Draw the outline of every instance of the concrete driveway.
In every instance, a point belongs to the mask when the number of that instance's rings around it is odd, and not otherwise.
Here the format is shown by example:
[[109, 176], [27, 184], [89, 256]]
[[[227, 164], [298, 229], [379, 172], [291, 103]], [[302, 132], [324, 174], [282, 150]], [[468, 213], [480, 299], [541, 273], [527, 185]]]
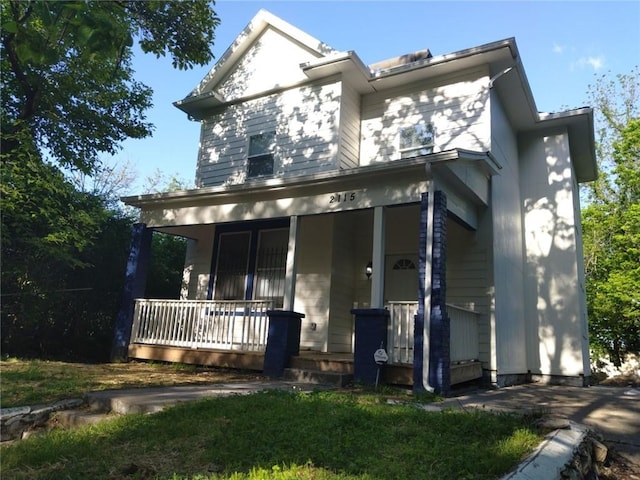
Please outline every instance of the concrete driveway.
[[573, 421], [593, 428], [603, 435], [607, 444], [636, 464], [640, 466], [640, 388], [622, 387], [594, 386], [586, 388], [535, 384], [526, 384], [511, 387], [473, 392], [444, 400], [444, 405], [456, 408], [482, 408], [490, 410], [523, 412], [538, 411], [568, 418]]

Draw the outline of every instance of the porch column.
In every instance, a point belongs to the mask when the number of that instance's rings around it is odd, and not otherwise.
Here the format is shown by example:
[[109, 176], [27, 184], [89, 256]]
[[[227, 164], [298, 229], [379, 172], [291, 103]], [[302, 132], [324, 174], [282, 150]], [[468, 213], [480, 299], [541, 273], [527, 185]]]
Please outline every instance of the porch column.
[[263, 367], [263, 374], [270, 376], [281, 377], [284, 373], [285, 368], [289, 367], [290, 357], [299, 355], [299, 350], [301, 327], [301, 320], [306, 315], [291, 311], [275, 310], [271, 310], [267, 312], [269, 319], [268, 335]]
[[419, 259], [420, 273], [419, 310], [416, 316], [414, 336], [415, 340], [414, 351], [414, 389], [418, 391], [433, 391], [443, 394], [448, 393], [450, 386], [450, 331], [449, 320], [446, 314], [446, 219], [447, 215], [446, 198], [443, 192], [433, 190], [434, 182], [430, 181], [429, 192], [422, 194], [420, 238], [420, 255]]
[[123, 360], [127, 358], [133, 320], [134, 304], [134, 299], [143, 297], [145, 291], [153, 230], [146, 227], [146, 223], [133, 224], [132, 230], [131, 241], [125, 276], [125, 281], [121, 305], [116, 321], [111, 353], [111, 361]]
[[385, 211], [383, 206], [374, 207], [373, 241], [372, 252], [372, 267], [371, 302], [370, 308], [374, 309], [379, 309], [384, 308], [384, 277], [385, 255]]
[[286, 260], [286, 268], [283, 306], [283, 310], [288, 311], [293, 311], [295, 296], [296, 279], [297, 269], [297, 256], [296, 256], [298, 236], [298, 217], [293, 215], [290, 219], [289, 231], [288, 250]]

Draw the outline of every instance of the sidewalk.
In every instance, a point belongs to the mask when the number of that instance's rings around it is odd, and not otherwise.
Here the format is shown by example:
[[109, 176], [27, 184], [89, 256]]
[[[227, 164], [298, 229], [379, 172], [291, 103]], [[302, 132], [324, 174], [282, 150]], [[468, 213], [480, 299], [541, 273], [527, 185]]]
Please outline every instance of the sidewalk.
[[496, 411], [528, 412], [539, 411], [556, 416], [566, 417], [574, 422], [594, 429], [603, 435], [607, 443], [634, 463], [640, 465], [640, 388], [594, 386], [586, 388], [535, 384], [526, 384], [517, 386], [492, 390], [480, 391], [445, 400], [443, 404], [455, 408], [479, 408]]

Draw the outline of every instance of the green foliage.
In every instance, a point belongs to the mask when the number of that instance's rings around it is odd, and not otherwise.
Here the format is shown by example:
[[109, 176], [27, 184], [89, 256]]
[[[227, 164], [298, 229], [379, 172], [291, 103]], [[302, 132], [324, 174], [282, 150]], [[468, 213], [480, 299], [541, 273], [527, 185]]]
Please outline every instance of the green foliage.
[[637, 101], [640, 90], [640, 72], [636, 71], [631, 75], [619, 75], [615, 83], [602, 80], [593, 91], [598, 96], [594, 99], [600, 115], [600, 141], [598, 149], [601, 177], [591, 188], [591, 203], [583, 210], [582, 221], [584, 245], [587, 296], [591, 346], [594, 351], [607, 353], [615, 365], [620, 365], [625, 353], [640, 353], [640, 114]]
[[496, 478], [510, 470], [540, 442], [541, 438], [531, 426], [531, 418], [511, 415], [495, 415], [485, 412], [448, 411], [435, 413], [408, 406], [361, 402], [358, 395], [327, 392], [299, 393], [272, 391], [252, 395], [210, 399], [174, 407], [154, 415], [128, 415], [98, 425], [71, 431], [55, 431], [43, 437], [33, 437], [2, 449], [3, 476], [14, 478], [114, 478], [137, 474], [141, 478], [176, 479], [258, 479], [264, 478], [385, 479], [425, 478], [434, 479]]
[[180, 298], [179, 297], [186, 251], [187, 242], [184, 238], [156, 232], [154, 232], [152, 240], [151, 253], [151, 257], [147, 279], [145, 298], [174, 299]]
[[[207, 0], [137, 2], [133, 1], [35, 1], [0, 0], [1, 35], [0, 50], [1, 147], [2, 249], [2, 352], [32, 356], [104, 359], [121, 297], [132, 219], [117, 209], [112, 195], [121, 188], [109, 173], [106, 188], [88, 192], [64, 178], [62, 167], [81, 175], [99, 177], [103, 172], [97, 156], [102, 153], [114, 154], [124, 139], [148, 137], [153, 129], [144, 114], [151, 105], [151, 89], [135, 80], [131, 65], [133, 40], [137, 38], [143, 51], [157, 55], [171, 55], [174, 66], [184, 69], [212, 60], [211, 47], [218, 18]], [[169, 246], [160, 251], [173, 259]]]
[[150, 135], [153, 127], [146, 121], [145, 112], [151, 105], [151, 89], [135, 80], [131, 66], [133, 38], [139, 36], [142, 50], [159, 55], [171, 54], [175, 66], [183, 69], [208, 62], [212, 57], [211, 50], [215, 27], [219, 22], [209, 3], [203, 0], [194, 0], [182, 2], [70, 1], [66, 2], [1, 0], [2, 39], [0, 54], [2, 71], [2, 151], [7, 154], [6, 161], [14, 161], [23, 144], [14, 140], [17, 133], [27, 131], [38, 151], [45, 151], [59, 164], [76, 168], [88, 173], [96, 167], [97, 155], [104, 152], [114, 154], [125, 138], [140, 138]]

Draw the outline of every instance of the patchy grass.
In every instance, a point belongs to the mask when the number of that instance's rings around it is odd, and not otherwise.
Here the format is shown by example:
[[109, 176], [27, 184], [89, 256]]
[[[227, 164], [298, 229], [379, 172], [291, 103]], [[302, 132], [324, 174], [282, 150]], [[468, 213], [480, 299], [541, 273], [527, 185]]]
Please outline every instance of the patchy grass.
[[315, 392], [311, 393], [270, 391], [253, 395], [210, 399], [176, 406], [154, 415], [127, 415], [92, 426], [71, 430], [54, 430], [41, 437], [33, 437], [1, 448], [1, 478], [24, 479], [165, 479], [180, 480], [231, 479], [235, 480], [294, 479], [344, 480], [425, 478], [432, 479], [494, 479], [510, 470], [540, 442], [541, 438], [532, 425], [532, 419], [519, 416], [457, 411], [427, 412], [413, 406], [388, 404], [381, 394], [337, 392]]
[[89, 364], [38, 360], [22, 360], [11, 358], [0, 361], [0, 404], [2, 408], [17, 406], [44, 404], [63, 399], [82, 397], [87, 391], [94, 391], [123, 388], [192, 384], [217, 383], [259, 378], [258, 374], [229, 370], [209, 368], [183, 364], [171, 364], [136, 362], [124, 363]]

